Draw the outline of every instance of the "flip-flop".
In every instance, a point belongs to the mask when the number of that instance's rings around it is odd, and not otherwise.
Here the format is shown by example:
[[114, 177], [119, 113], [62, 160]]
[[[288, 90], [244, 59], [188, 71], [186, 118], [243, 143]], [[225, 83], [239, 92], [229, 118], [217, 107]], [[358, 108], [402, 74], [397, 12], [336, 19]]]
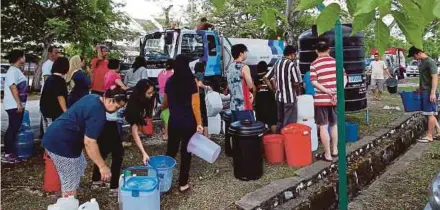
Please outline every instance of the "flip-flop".
[[440, 140], [440, 135], [436, 135], [433, 139], [434, 140]]
[[319, 154], [318, 154], [314, 157], [316, 157], [316, 159], [328, 162], [332, 162], [334, 160], [331, 160], [327, 159], [323, 153]]
[[187, 193], [191, 188], [190, 184], [188, 187], [189, 188], [187, 188], [183, 190], [182, 191], [179, 185], [178, 191], [181, 193]]
[[434, 141], [429, 139], [425, 137], [419, 140], [418, 141], [418, 142], [423, 143], [432, 143], [430, 142]]
[[338, 157], [338, 154], [331, 154], [332, 157]]

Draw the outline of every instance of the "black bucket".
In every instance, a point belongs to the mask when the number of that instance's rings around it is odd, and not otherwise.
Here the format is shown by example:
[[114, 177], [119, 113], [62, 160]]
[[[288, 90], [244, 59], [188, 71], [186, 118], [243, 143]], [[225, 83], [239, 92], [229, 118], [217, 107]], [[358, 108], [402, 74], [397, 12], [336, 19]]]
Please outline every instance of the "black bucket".
[[386, 80], [387, 89], [390, 94], [396, 94], [397, 92], [398, 85], [398, 81], [394, 78], [390, 78]]

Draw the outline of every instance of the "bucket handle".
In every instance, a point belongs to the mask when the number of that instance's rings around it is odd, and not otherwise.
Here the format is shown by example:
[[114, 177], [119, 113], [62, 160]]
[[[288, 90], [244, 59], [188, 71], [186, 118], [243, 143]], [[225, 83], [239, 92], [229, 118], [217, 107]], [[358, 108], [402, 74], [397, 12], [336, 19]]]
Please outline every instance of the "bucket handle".
[[154, 170], [156, 172], [156, 176], [158, 179], [159, 182], [159, 179], [158, 174], [159, 176], [158, 170], [151, 166], [132, 166], [134, 167], [130, 167], [124, 170], [123, 175], [124, 173], [123, 180], [123, 186], [125, 186], [126, 179], [127, 177], [126, 178], [125, 173], [126, 171], [139, 170]]

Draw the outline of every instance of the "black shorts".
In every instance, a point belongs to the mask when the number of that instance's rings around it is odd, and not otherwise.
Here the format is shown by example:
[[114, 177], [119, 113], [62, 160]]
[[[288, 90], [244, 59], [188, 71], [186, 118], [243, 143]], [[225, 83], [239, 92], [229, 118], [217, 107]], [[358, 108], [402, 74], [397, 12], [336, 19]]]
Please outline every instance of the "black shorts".
[[337, 116], [336, 107], [332, 106], [319, 106], [315, 107], [315, 120], [317, 125], [321, 126], [328, 125], [332, 126], [336, 124], [337, 122]]

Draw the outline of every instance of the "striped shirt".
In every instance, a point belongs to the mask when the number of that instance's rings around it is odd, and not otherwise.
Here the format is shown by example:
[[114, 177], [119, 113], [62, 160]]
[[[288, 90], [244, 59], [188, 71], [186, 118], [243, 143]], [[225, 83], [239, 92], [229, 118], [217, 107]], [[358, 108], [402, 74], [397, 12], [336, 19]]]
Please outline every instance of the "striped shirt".
[[[327, 57], [318, 57], [315, 61], [311, 63], [310, 70], [310, 79], [312, 82], [315, 81], [322, 85], [326, 88], [332, 90], [336, 92], [336, 62], [334, 58], [329, 56]], [[336, 95], [332, 96], [324, 93], [315, 87], [314, 106], [336, 106], [331, 102], [336, 102]], [[345, 76], [345, 71], [344, 74]]]
[[296, 94], [294, 84], [300, 83], [302, 82], [301, 73], [297, 67], [295, 62], [290, 60], [286, 58], [282, 58], [274, 64], [274, 67], [265, 75], [269, 79], [275, 79], [276, 83], [276, 99], [278, 102], [289, 103], [294, 103], [296, 99]]

